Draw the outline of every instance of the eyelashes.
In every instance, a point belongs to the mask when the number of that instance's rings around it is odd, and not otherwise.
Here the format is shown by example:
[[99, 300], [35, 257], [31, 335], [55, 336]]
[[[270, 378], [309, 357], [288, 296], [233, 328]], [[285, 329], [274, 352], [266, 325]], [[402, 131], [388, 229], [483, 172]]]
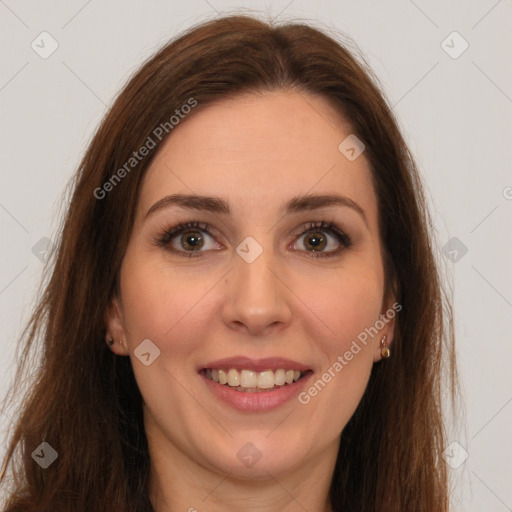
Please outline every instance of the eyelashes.
[[214, 236], [208, 224], [193, 221], [195, 222], [182, 223], [170, 228], [166, 229], [158, 235], [155, 241], [157, 246], [168, 248], [172, 251], [175, 249], [168, 247], [170, 243], [174, 237], [187, 231], [194, 232], [201, 231], [206, 232], [209, 236], [213, 237]]
[[[205, 238], [200, 232], [206, 233], [212, 240], [215, 236], [209, 224], [193, 221], [192, 222], [182, 223], [164, 230], [157, 235], [154, 240], [154, 244], [180, 256], [185, 257], [201, 257], [201, 254], [208, 251], [201, 250], [206, 242]], [[320, 221], [306, 223], [293, 235], [298, 238], [307, 235], [304, 240], [309, 240], [308, 244], [313, 250], [301, 250], [298, 252], [305, 252], [311, 257], [318, 258], [335, 257], [352, 245], [351, 239], [345, 232], [332, 222]], [[325, 234], [328, 234], [335, 238], [339, 245], [336, 249], [324, 252], [323, 250], [329, 241]], [[181, 242], [189, 246], [193, 250], [180, 250], [175, 248], [171, 242], [180, 235], [182, 234]]]

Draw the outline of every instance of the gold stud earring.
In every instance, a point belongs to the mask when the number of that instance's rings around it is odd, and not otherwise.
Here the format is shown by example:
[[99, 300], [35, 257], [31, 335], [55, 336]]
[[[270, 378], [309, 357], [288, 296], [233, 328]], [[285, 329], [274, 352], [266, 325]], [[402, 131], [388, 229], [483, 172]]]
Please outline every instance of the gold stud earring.
[[384, 359], [386, 359], [390, 357], [390, 350], [386, 344], [386, 336], [384, 336], [381, 341], [380, 343], [381, 347], [381, 357]]

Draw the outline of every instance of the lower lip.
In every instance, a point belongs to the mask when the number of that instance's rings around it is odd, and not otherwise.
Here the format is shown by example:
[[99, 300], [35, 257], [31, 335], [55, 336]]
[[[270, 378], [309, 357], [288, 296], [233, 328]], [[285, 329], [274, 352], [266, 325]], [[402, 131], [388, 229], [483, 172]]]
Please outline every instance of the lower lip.
[[291, 384], [287, 384], [277, 389], [271, 391], [255, 392], [249, 392], [237, 391], [227, 385], [217, 383], [200, 373], [201, 377], [205, 380], [208, 388], [213, 394], [226, 403], [236, 409], [247, 412], [259, 412], [272, 410], [279, 407], [298, 395], [305, 386], [313, 372], [309, 372], [298, 381]]

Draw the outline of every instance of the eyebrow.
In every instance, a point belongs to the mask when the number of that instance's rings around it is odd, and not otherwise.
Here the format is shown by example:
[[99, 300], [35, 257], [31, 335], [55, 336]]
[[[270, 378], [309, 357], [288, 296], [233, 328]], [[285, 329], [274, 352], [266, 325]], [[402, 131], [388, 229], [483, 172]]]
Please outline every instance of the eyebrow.
[[[230, 215], [231, 211], [228, 202], [219, 197], [190, 194], [173, 194], [164, 197], [152, 205], [146, 213], [145, 218], [146, 218], [158, 211], [174, 206], [178, 206], [182, 208], [209, 212], [217, 214]], [[365, 213], [361, 206], [351, 199], [345, 196], [334, 194], [313, 195], [310, 194], [293, 197], [285, 204], [282, 209], [283, 214], [291, 214], [303, 211], [310, 211], [331, 206], [339, 206], [351, 208], [355, 211], [363, 218], [364, 222], [368, 225]]]

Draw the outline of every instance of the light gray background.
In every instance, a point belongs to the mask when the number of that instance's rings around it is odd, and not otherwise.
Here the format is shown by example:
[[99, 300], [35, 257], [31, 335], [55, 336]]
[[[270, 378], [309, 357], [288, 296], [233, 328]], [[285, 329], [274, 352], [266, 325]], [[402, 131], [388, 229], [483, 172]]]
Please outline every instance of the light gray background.
[[[468, 249], [455, 264], [443, 255], [453, 279], [459, 363], [466, 404], [466, 426], [450, 434], [470, 456], [453, 474], [456, 487], [451, 499], [454, 511], [475, 512], [512, 511], [512, 435], [512, 391], [510, 330], [512, 315], [511, 217], [512, 179], [510, 164], [512, 92], [511, 61], [512, 46], [511, 25], [512, 4], [511, 0], [451, 1], [398, 0], [382, 2], [279, 0], [270, 2], [214, 0], [168, 1], [57, 1], [49, 2], [0, 0], [0, 41], [1, 63], [0, 96], [2, 118], [0, 140], [1, 162], [0, 216], [1, 236], [0, 265], [1, 395], [5, 394], [12, 371], [15, 343], [23, 323], [28, 317], [44, 264], [31, 251], [41, 238], [55, 239], [61, 195], [103, 114], [132, 72], [165, 41], [193, 24], [228, 11], [269, 13], [281, 20], [300, 18], [342, 31], [355, 40], [380, 79], [398, 117], [428, 188], [441, 247], [456, 236]], [[470, 44], [468, 50], [454, 60], [440, 45], [455, 30]], [[40, 32], [47, 31], [58, 43], [58, 49], [45, 60], [30, 47], [33, 40], [42, 47]], [[462, 47], [452, 36], [445, 43], [452, 53]], [[10, 421], [4, 414], [0, 422], [4, 433]], [[465, 453], [456, 445], [455, 458]]]

